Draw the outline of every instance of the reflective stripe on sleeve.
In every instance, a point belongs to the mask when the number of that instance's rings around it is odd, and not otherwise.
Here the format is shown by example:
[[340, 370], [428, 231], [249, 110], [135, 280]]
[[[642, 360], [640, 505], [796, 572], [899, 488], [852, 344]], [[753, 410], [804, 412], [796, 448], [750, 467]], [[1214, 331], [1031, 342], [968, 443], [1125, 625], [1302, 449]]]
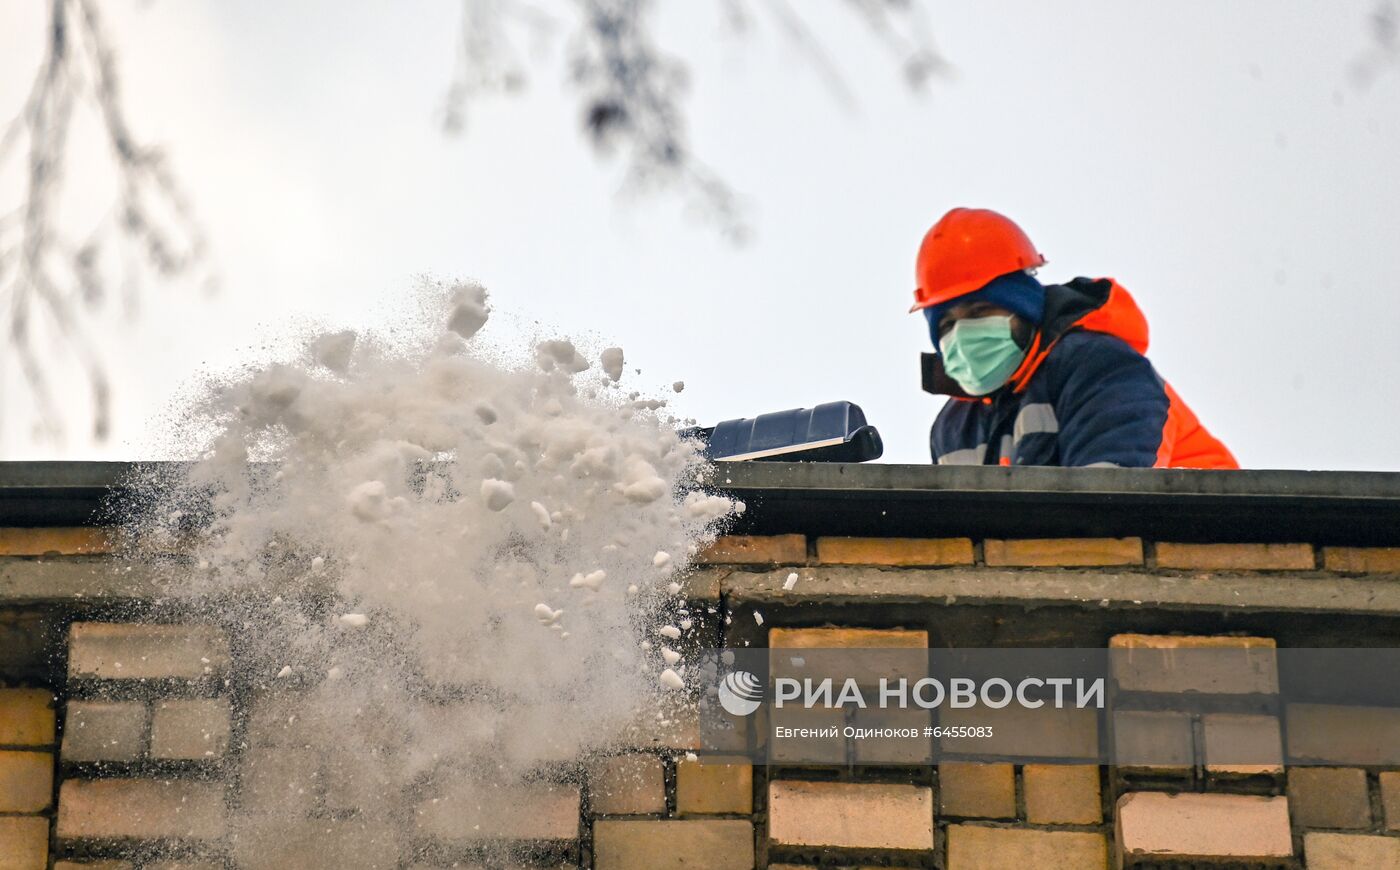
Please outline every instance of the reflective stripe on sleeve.
[[981, 444], [973, 448], [967, 448], [956, 450], [940, 455], [937, 461], [939, 465], [980, 465], [984, 463], [987, 450], [987, 444]]
[[1013, 429], [1013, 441], [1018, 444], [1028, 434], [1055, 433], [1059, 431], [1058, 421], [1052, 405], [1048, 403], [1034, 403], [1024, 405], [1020, 410], [1016, 418]]

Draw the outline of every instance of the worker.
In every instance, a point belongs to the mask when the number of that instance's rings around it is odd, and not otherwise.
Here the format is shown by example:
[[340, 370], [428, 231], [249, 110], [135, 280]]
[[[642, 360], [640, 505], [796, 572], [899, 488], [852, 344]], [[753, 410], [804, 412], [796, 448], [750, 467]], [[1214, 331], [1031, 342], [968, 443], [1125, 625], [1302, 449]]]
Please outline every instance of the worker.
[[1128, 292], [1112, 278], [1077, 278], [1065, 284], [1041, 284], [1034, 272], [1047, 261], [1015, 223], [993, 210], [957, 208], [944, 215], [925, 235], [917, 257], [914, 311], [924, 312], [936, 353], [924, 354], [923, 389], [951, 397], [934, 422], [930, 438], [933, 461], [948, 464], [1235, 469], [1239, 466], [1230, 451], [1208, 431], [1144, 356], [1148, 343], [1147, 321]]

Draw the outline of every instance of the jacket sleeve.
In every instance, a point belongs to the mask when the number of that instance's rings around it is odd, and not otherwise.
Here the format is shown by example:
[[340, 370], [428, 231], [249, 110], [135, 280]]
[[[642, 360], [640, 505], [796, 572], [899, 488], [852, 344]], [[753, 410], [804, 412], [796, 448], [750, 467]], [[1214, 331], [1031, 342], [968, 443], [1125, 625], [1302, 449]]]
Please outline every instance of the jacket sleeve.
[[977, 446], [986, 439], [979, 437], [979, 422], [973, 403], [950, 399], [942, 407], [930, 431], [930, 448], [932, 463], [937, 464], [981, 464], [986, 450]]
[[1057, 439], [1062, 466], [1108, 465], [1126, 467], [1154, 467], [1167, 433], [1170, 401], [1163, 384], [1148, 360], [1119, 339], [1100, 333], [1078, 332], [1065, 336], [1047, 362], [1051, 375], [1052, 401], [1059, 428]]

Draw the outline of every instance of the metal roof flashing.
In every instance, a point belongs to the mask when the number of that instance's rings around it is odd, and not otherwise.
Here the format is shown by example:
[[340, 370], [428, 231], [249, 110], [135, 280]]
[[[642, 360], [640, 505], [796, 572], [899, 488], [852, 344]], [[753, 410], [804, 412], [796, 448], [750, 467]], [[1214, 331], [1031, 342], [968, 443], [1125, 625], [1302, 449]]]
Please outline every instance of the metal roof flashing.
[[[1135, 536], [1159, 540], [1200, 541], [1303, 541], [1322, 544], [1400, 545], [1400, 473], [1283, 470], [1213, 471], [1098, 468], [1088, 469], [779, 462], [736, 462], [713, 465], [702, 485], [743, 499], [747, 509], [731, 524], [733, 533], [766, 534], [797, 532], [816, 535], [1001, 538]], [[103, 509], [141, 467], [174, 472], [176, 463], [74, 462], [0, 462], [0, 526], [86, 525], [107, 522]]]

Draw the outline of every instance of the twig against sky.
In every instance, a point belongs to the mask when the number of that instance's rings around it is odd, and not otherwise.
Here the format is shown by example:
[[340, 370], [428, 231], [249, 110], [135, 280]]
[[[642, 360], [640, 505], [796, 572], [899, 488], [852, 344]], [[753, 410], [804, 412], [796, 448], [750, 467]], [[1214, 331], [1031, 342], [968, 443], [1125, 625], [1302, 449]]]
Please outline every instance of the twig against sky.
[[1378, 0], [1369, 18], [1368, 24], [1372, 40], [1371, 46], [1353, 62], [1351, 72], [1353, 80], [1358, 87], [1368, 87], [1379, 75], [1400, 65], [1400, 10], [1394, 0]]
[[[135, 308], [142, 294], [143, 275], [166, 279], [186, 271], [204, 259], [204, 238], [161, 150], [137, 141], [124, 113], [116, 59], [93, 0], [50, 0], [45, 55], [22, 108], [0, 133], [0, 173], [19, 172], [18, 201], [0, 203], [0, 322], [7, 338], [0, 359], [15, 358], [36, 410], [40, 437], [56, 440], [64, 435], [64, 418], [55, 399], [52, 371], [75, 361], [81, 368], [91, 399], [94, 439], [104, 440], [111, 426], [110, 382], [89, 321], [91, 315], [102, 308], [116, 283], [129, 310]], [[72, 123], [78, 111], [94, 112], [115, 183], [115, 195], [95, 221], [84, 224], [68, 216], [61, 202], [68, 185], [65, 170], [73, 143]]]
[[[581, 130], [597, 154], [624, 161], [624, 190], [674, 189], [686, 197], [691, 206], [733, 240], [742, 241], [749, 233], [735, 191], [691, 149], [683, 104], [688, 82], [688, 66], [675, 54], [662, 49], [654, 36], [654, 0], [573, 0], [556, 8], [578, 15], [567, 46], [570, 80], [579, 93]], [[560, 28], [557, 17], [538, 6], [513, 0], [463, 0], [457, 72], [449, 88], [443, 114], [445, 128], [455, 133], [464, 127], [470, 101], [486, 94], [519, 92], [528, 79], [528, 66], [511, 36], [520, 29], [538, 43]], [[910, 88], [922, 88], [930, 78], [950, 70], [934, 47], [921, 6], [912, 0], [840, 0], [895, 57]], [[758, 6], [802, 53], [838, 104], [849, 107], [857, 102], [836, 61], [805, 22], [799, 5], [783, 0], [728, 0], [718, 8], [730, 30], [742, 34], [756, 21], [748, 6]]]

